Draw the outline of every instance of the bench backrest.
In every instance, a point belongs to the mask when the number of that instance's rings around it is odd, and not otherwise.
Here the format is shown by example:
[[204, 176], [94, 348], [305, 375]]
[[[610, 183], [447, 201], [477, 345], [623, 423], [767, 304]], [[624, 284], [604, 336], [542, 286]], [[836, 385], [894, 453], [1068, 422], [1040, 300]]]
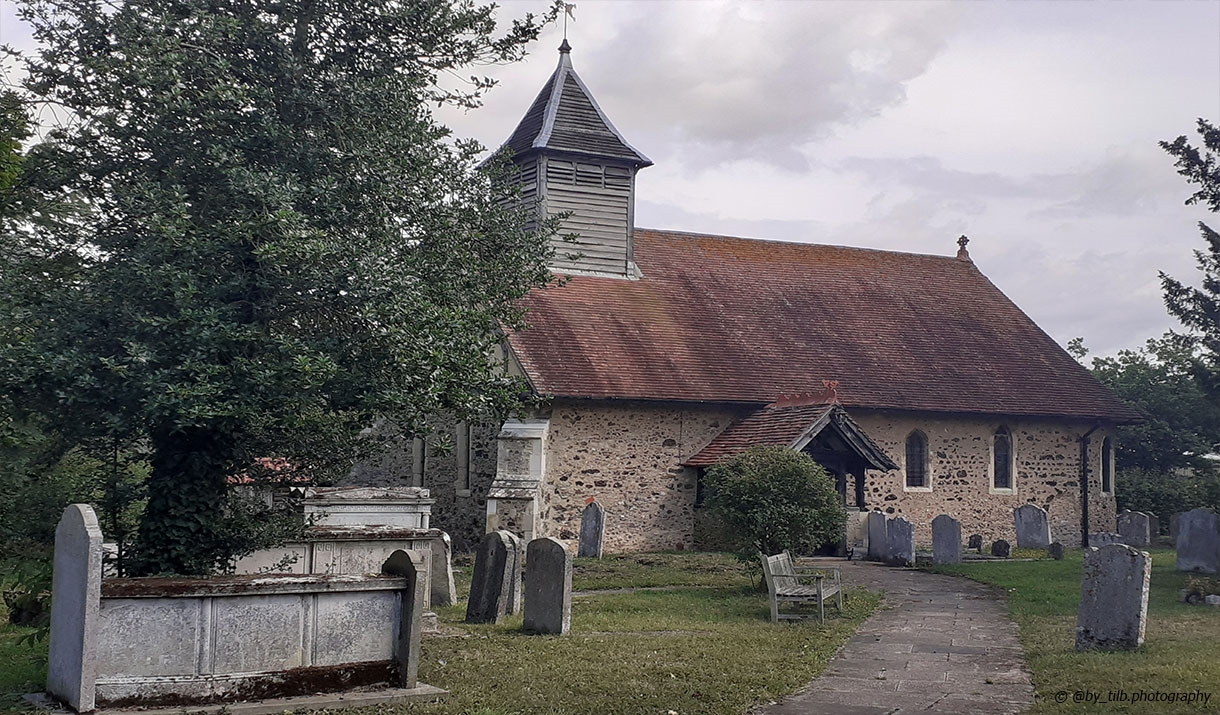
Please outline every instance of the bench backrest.
[[777, 588], [795, 587], [798, 583], [792, 561], [786, 552], [771, 556], [762, 555], [763, 570], [769, 591], [774, 594]]

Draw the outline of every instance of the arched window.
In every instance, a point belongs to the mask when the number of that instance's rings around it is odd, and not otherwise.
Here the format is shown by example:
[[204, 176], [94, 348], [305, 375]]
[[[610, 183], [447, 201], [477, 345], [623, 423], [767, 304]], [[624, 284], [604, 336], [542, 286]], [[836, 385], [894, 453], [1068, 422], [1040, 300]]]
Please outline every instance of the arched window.
[[920, 488], [929, 486], [927, 463], [928, 463], [928, 449], [926, 436], [921, 431], [912, 431], [906, 439], [906, 459], [905, 463], [906, 479], [906, 486]]
[[1012, 439], [1009, 431], [1006, 427], [1000, 426], [993, 435], [993, 489], [1012, 489], [1013, 484], [1012, 475]]
[[1103, 493], [1113, 493], [1113, 447], [1111, 437], [1107, 437], [1102, 440], [1101, 457], [1101, 489]]

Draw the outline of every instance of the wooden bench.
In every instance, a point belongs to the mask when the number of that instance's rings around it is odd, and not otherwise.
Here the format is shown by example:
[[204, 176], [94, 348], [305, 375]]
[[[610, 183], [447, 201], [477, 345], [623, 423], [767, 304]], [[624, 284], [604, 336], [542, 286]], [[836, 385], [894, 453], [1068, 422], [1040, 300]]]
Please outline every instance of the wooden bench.
[[791, 556], [786, 552], [772, 556], [760, 555], [770, 600], [772, 622], [812, 618], [812, 614], [779, 613], [780, 603], [817, 604], [819, 622], [826, 620], [824, 613], [826, 600], [833, 598], [838, 610], [842, 613], [842, 592], [841, 573], [839, 568], [795, 567]]

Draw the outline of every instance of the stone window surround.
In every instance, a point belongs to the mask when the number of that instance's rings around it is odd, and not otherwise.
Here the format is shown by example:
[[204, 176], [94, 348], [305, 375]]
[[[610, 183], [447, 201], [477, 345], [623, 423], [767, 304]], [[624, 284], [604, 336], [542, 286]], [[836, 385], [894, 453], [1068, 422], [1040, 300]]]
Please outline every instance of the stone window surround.
[[[1099, 467], [1098, 472], [1100, 484], [1100, 493], [1104, 496], [1114, 497], [1115, 491], [1115, 455], [1114, 440], [1109, 436], [1104, 436], [1099, 451]], [[1107, 481], [1109, 482], [1107, 490]]]
[[925, 493], [932, 492], [931, 448], [930, 442], [926, 434], [922, 430], [916, 429], [907, 434], [906, 443], [915, 435], [922, 437], [924, 450], [924, 484], [919, 486], [909, 484], [906, 469], [907, 449], [902, 450], [902, 465], [903, 474], [902, 483], [904, 492]]
[[[989, 493], [1000, 495], [1016, 495], [1018, 491], [1016, 448], [1015, 429], [1005, 424], [1000, 424], [992, 431], [989, 443], [988, 476]], [[1008, 458], [1009, 468], [1009, 477], [1010, 487], [995, 487], [995, 439], [1001, 430], [1006, 431], [1008, 436], [1009, 452]]]

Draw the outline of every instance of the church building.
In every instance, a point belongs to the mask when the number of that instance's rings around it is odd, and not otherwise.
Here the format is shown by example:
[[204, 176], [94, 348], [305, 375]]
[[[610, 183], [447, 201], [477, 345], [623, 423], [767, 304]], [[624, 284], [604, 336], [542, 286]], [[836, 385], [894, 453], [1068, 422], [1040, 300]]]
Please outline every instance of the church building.
[[607, 511], [605, 541], [608, 552], [698, 548], [702, 473], [719, 460], [754, 445], [786, 445], [814, 456], [834, 477], [853, 521], [871, 509], [905, 517], [915, 524], [917, 542], [930, 546], [931, 520], [942, 512], [960, 519], [964, 533], [1013, 540], [1013, 508], [1030, 502], [1048, 510], [1054, 539], [1079, 546], [1083, 532], [1114, 530], [1114, 427], [1140, 418], [1099, 383], [980, 272], [961, 237], [955, 254], [943, 256], [636, 228], [634, 221], [635, 176], [652, 162], [617, 131], [574, 69], [566, 39], [556, 69], [507, 141], [524, 196], [545, 215], [567, 214], [561, 230], [578, 235], [576, 244], [556, 240], [552, 271], [567, 278], [526, 298], [528, 329], [506, 336], [506, 361], [545, 402], [545, 409], [498, 424], [457, 426], [444, 453], [417, 438], [394, 481], [428, 487], [436, 500], [431, 523], [452, 533], [457, 547], [471, 547], [485, 530], [508, 528], [527, 538], [576, 539], [585, 504], [594, 499]]

